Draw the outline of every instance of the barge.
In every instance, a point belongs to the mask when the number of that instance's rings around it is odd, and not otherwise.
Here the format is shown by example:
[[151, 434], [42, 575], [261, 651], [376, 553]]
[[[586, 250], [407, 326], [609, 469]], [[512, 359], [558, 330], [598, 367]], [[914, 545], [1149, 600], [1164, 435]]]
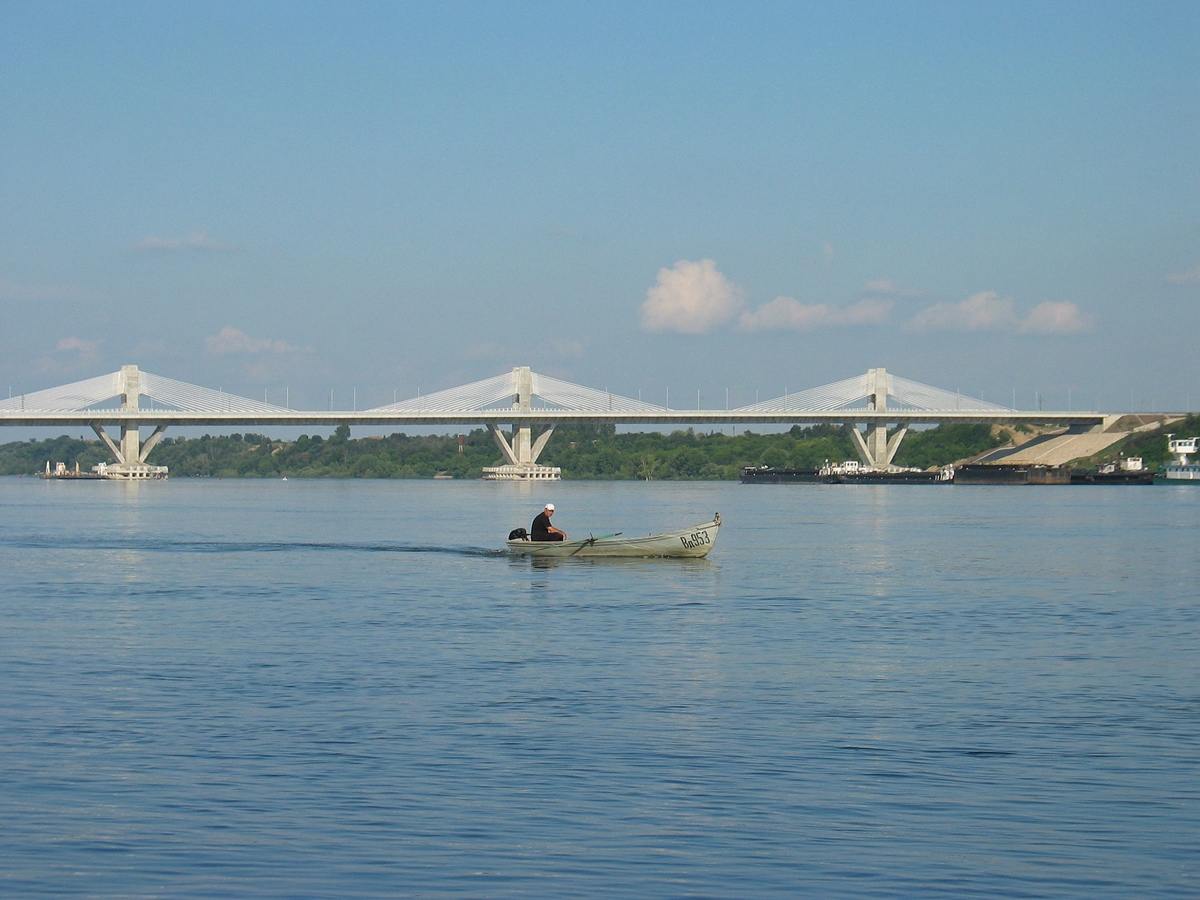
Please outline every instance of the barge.
[[50, 461], [47, 461], [45, 469], [39, 476], [42, 480], [103, 480], [104, 476], [91, 472], [82, 472], [77, 461], [73, 469], [69, 469], [64, 462], [56, 462], [52, 470]]
[[954, 483], [968, 485], [1064, 485], [1071, 484], [1072, 469], [1068, 466], [1049, 466], [1034, 464], [972, 464], [959, 467], [955, 470]]
[[954, 471], [952, 467], [939, 470], [926, 470], [895, 468], [879, 469], [864, 467], [853, 461], [833, 465], [828, 462], [819, 468], [777, 468], [769, 466], [744, 467], [738, 478], [744, 484], [948, 484], [953, 482]]

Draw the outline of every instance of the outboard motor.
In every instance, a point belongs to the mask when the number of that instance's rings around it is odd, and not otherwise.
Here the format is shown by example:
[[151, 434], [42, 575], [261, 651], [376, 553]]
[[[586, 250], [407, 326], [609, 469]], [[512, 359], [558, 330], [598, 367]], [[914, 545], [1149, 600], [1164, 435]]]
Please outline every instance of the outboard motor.
[[512, 530], [509, 534], [507, 539], [511, 541], [516, 540], [526, 540], [528, 537], [528, 533], [526, 529], [522, 527]]

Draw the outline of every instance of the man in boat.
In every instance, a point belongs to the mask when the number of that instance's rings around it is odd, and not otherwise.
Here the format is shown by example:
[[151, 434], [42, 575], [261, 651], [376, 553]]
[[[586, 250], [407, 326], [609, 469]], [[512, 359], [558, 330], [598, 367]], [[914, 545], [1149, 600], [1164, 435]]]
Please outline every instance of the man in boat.
[[567, 539], [567, 534], [551, 525], [551, 518], [555, 510], [553, 503], [547, 503], [541, 513], [534, 519], [531, 527], [530, 540], [536, 542], [561, 542]]

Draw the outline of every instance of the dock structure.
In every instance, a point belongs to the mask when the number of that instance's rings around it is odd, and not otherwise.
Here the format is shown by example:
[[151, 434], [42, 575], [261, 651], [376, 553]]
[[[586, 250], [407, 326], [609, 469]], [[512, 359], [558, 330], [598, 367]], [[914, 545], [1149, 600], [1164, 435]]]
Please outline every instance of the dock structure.
[[[295, 410], [169, 379], [128, 365], [109, 375], [0, 400], [0, 426], [91, 426], [115, 459], [106, 468], [109, 477], [136, 479], [166, 477], [165, 468], [148, 464], [148, 456], [169, 427], [314, 426], [424, 426], [481, 425], [490, 429], [504, 462], [484, 472], [493, 480], [555, 480], [559, 470], [537, 463], [557, 425], [726, 426], [835, 424], [849, 426], [861, 463], [873, 469], [888, 469], [910, 427], [947, 424], [1032, 425], [1066, 428], [1076, 433], [1103, 430], [1107, 418], [1100, 412], [1019, 411], [892, 375], [880, 368], [824, 386], [733, 409], [674, 409], [549, 377], [524, 366], [478, 382], [361, 411]], [[144, 444], [140, 439], [143, 426], [154, 429]], [[119, 440], [114, 440], [106, 428], [119, 428]]]

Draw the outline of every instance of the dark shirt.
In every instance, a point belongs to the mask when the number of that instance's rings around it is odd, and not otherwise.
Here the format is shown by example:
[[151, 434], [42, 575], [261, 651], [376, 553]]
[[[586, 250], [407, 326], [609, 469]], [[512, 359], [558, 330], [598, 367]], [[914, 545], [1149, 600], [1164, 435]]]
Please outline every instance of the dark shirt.
[[531, 541], [545, 541], [557, 539], [559, 535], [554, 535], [549, 532], [551, 525], [550, 517], [543, 511], [533, 520], [530, 537]]

